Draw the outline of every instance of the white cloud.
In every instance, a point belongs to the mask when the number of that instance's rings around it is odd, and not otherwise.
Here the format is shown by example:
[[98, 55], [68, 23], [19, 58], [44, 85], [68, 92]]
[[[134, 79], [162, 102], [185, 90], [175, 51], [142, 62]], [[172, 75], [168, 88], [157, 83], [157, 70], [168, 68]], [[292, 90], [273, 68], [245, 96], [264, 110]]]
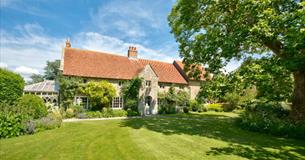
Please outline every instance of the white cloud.
[[102, 33], [108, 33], [116, 35], [121, 38], [127, 38], [138, 39], [142, 37], [146, 37], [147, 35], [146, 31], [150, 29], [162, 29], [162, 25], [163, 26], [168, 24], [164, 24], [164, 19], [163, 15], [158, 12], [158, 8], [161, 8], [157, 5], [163, 5], [156, 3], [143, 3], [143, 1], [126, 1], [122, 3], [122, 1], [118, 1], [114, 0], [107, 3], [102, 6], [95, 12], [91, 13], [91, 20], [94, 25], [99, 28]]
[[5, 63], [9, 64], [10, 67], [25, 66], [39, 70], [46, 64], [46, 60], [50, 60], [59, 59], [61, 54], [61, 49], [64, 43], [65, 39], [51, 37], [45, 34], [44, 33], [44, 29], [38, 24], [26, 24], [22, 26], [17, 26], [13, 32], [9, 32], [2, 30], [1, 31], [0, 51], [1, 61]]
[[8, 65], [6, 63], [0, 62], [0, 68], [8, 68]]
[[[0, 42], [0, 54], [1, 66], [6, 67], [19, 73], [28, 81], [30, 74], [35, 73], [42, 73], [47, 60], [51, 61], [61, 58], [62, 47], [64, 47], [65, 42], [65, 38], [60, 38], [52, 37], [46, 34], [44, 28], [36, 23], [33, 24], [20, 25], [10, 32], [4, 30], [0, 30], [1, 41]], [[136, 43], [130, 43], [117, 38], [94, 32], [81, 32], [72, 37], [72, 47], [77, 48], [81, 48], [90, 50], [105, 51], [126, 56], [127, 52], [129, 46], [134, 46], [138, 48], [139, 56], [141, 58], [159, 60], [170, 62], [172, 62], [174, 58], [163, 53], [169, 49], [161, 50], [155, 50]]]
[[28, 67], [24, 66], [20, 66], [18, 67], [14, 70], [17, 74], [18, 73], [22, 75], [26, 75], [39, 74], [39, 71], [36, 69], [35, 69]]

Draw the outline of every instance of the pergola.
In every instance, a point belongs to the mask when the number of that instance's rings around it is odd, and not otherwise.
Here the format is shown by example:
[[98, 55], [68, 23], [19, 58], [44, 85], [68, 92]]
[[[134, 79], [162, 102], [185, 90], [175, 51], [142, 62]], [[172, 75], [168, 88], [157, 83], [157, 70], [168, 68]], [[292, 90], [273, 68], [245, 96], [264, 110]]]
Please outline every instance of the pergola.
[[58, 105], [58, 100], [59, 86], [54, 82], [56, 81], [50, 80], [45, 80], [45, 81], [33, 84], [27, 85], [24, 88], [24, 90], [23, 94], [33, 94], [38, 96], [42, 98], [45, 102], [45, 103], [50, 102], [48, 103], [53, 103], [54, 105]]

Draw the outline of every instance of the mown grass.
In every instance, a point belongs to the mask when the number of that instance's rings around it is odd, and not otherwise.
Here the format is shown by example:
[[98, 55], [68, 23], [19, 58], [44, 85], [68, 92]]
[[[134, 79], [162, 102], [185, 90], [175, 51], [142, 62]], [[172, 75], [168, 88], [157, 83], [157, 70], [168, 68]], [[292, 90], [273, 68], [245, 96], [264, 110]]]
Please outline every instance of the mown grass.
[[21, 137], [0, 140], [0, 155], [1, 159], [103, 159], [196, 159], [298, 159], [305, 159], [305, 140], [286, 139], [263, 134], [250, 132], [240, 129], [234, 125], [234, 119], [237, 114], [229, 113], [206, 112], [201, 114], [177, 115], [173, 115], [166, 117], [152, 117], [140, 119], [117, 120], [97, 121], [88, 121], [68, 123], [64, 123], [61, 128]]

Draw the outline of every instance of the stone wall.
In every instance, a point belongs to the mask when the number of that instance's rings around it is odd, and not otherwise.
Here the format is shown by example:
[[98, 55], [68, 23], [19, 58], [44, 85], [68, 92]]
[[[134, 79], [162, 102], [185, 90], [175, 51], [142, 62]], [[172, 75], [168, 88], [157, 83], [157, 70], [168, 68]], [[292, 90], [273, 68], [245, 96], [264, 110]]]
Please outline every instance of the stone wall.
[[[158, 96], [158, 87], [159, 89], [158, 82], [158, 78], [154, 71], [153, 70], [150, 65], [146, 65], [143, 70], [139, 73], [139, 77], [142, 77], [144, 81], [143, 82], [141, 88], [139, 92], [140, 101], [139, 102], [138, 108], [141, 115], [156, 114], [158, 113], [158, 102], [157, 104]], [[150, 96], [152, 100], [151, 103], [150, 107], [148, 107], [145, 103], [145, 98]], [[146, 86], [146, 81], [150, 81], [150, 86]]]
[[195, 99], [200, 90], [200, 81], [189, 81], [189, 89], [190, 97], [191, 99]]

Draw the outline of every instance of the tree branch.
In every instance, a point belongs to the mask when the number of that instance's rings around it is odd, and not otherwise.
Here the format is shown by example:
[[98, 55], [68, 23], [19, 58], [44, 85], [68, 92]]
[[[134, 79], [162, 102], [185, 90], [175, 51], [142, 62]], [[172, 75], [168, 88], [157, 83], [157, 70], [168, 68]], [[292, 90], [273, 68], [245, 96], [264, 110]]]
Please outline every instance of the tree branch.
[[263, 44], [276, 54], [278, 56], [282, 58], [283, 58], [283, 54], [282, 56], [281, 51], [283, 45], [280, 41], [276, 40], [272, 41], [264, 41]]

